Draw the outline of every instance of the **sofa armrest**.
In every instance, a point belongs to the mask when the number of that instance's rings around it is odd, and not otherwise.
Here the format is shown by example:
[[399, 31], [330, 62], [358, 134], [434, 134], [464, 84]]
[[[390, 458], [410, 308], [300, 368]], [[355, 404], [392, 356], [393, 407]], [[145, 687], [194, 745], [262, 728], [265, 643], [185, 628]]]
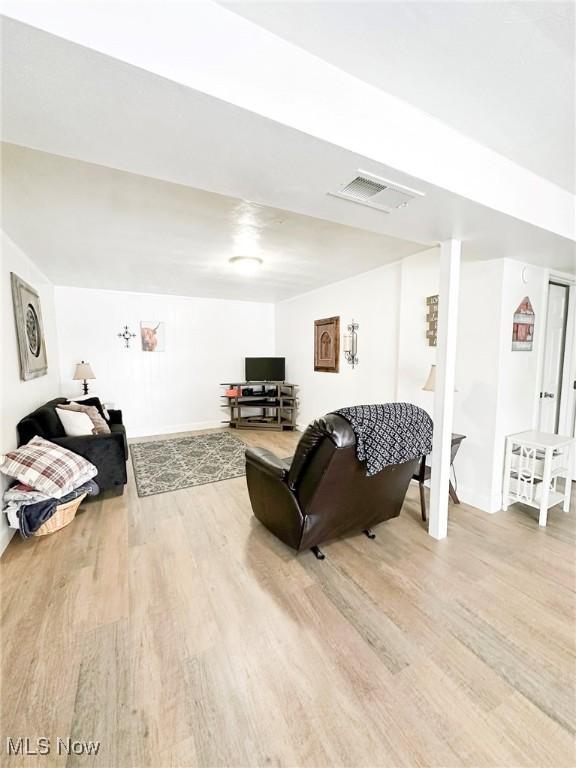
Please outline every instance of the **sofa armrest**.
[[253, 448], [251, 447], [246, 449], [246, 462], [251, 464], [260, 470], [282, 481], [286, 481], [289, 467], [285, 463], [269, 450], [257, 447]]
[[108, 420], [110, 424], [123, 424], [122, 417], [122, 411], [118, 409], [108, 409], [109, 420]]

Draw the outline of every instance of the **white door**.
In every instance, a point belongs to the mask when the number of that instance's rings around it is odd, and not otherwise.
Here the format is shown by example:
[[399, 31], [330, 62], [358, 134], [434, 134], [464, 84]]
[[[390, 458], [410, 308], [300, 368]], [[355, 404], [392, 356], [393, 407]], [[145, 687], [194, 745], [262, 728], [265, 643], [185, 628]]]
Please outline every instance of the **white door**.
[[564, 367], [564, 363], [569, 287], [551, 282], [549, 286], [543, 373], [540, 397], [539, 426], [540, 431], [557, 434], [559, 430], [560, 408]]
[[[576, 433], [576, 284], [569, 287], [568, 300], [567, 320], [564, 355], [564, 369], [560, 402], [558, 433], [575, 437]], [[572, 477], [576, 481], [576, 448], [573, 452]]]

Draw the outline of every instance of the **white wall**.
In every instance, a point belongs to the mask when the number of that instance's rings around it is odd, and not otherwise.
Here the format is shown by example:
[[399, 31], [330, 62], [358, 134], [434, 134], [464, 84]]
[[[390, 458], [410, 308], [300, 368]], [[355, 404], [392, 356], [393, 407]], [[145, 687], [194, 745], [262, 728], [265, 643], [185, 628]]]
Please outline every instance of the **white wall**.
[[[506, 259], [488, 261], [462, 263], [460, 285], [455, 404], [453, 430], [467, 436], [459, 451], [456, 466], [461, 499], [490, 513], [501, 509], [504, 443], [506, 435], [536, 427], [539, 380], [539, 357], [545, 326], [547, 270]], [[428, 364], [434, 363], [435, 349], [426, 348], [422, 313], [426, 296], [438, 292], [437, 258], [424, 263], [417, 255], [404, 261], [399, 360], [399, 398], [413, 401], [432, 411], [432, 394], [417, 391], [424, 381]], [[534, 345], [532, 352], [511, 352], [512, 315], [526, 294], [530, 297], [536, 316]]]
[[[36, 407], [59, 394], [59, 373], [57, 359], [57, 343], [54, 307], [54, 290], [52, 285], [27, 257], [5, 234], [1, 232], [0, 271], [0, 360], [0, 454], [13, 449], [17, 446], [16, 423]], [[20, 377], [19, 360], [12, 300], [10, 275], [12, 271], [35, 288], [40, 296], [48, 360], [48, 375], [23, 382]], [[4, 514], [0, 514], [0, 553], [4, 550], [13, 532], [7, 525]], [[3, 476], [0, 482], [0, 492], [4, 491], [7, 481]]]
[[[276, 305], [276, 354], [286, 357], [286, 374], [289, 381], [300, 386], [298, 424], [303, 428], [315, 418], [340, 407], [363, 403], [385, 402], [395, 399], [398, 345], [398, 318], [400, 283], [400, 261], [322, 288]], [[345, 361], [341, 344], [340, 373], [314, 372], [314, 320], [332, 316], [340, 316], [341, 339], [352, 319], [359, 323], [358, 338], [358, 353], [360, 364], [354, 369]]]
[[427, 312], [426, 297], [437, 294], [439, 290], [439, 248], [432, 248], [404, 259], [401, 263], [401, 289], [399, 297], [399, 331], [397, 387], [396, 400], [401, 401], [412, 402], [428, 411], [433, 417], [433, 393], [423, 391], [422, 388], [428, 376], [431, 366], [436, 360], [436, 348], [429, 346], [426, 336], [427, 323], [426, 318]]
[[[300, 386], [299, 424], [304, 426], [312, 420], [342, 405], [396, 400], [415, 403], [433, 415], [434, 393], [421, 390], [436, 358], [436, 348], [429, 346], [426, 337], [426, 297], [438, 293], [439, 277], [439, 249], [431, 248], [392, 264], [277, 305], [277, 353], [286, 356], [288, 377]], [[463, 263], [461, 274], [459, 333], [454, 431], [467, 435], [458, 455], [457, 468], [459, 489], [462, 500], [491, 511], [493, 504], [494, 460], [501, 338], [500, 308], [503, 276], [503, 261]], [[359, 366], [353, 371], [341, 356], [339, 374], [315, 373], [313, 369], [314, 343], [313, 320], [340, 314], [341, 334], [352, 315], [359, 323]]]
[[[463, 262], [461, 269], [459, 304], [458, 337], [453, 431], [467, 436], [461, 445], [455, 465], [458, 479], [458, 492], [462, 500], [484, 509], [490, 509], [496, 410], [497, 371], [499, 358], [500, 320], [499, 300], [493, 300], [500, 295], [502, 262]], [[439, 249], [435, 248], [409, 257], [402, 261], [402, 287], [400, 299], [400, 314], [397, 400], [416, 403], [433, 415], [434, 394], [422, 390], [432, 364], [436, 363], [436, 347], [429, 347], [426, 335], [426, 297], [439, 293]]]
[[[462, 265], [459, 298], [459, 315], [456, 372], [456, 386], [453, 431], [467, 436], [460, 448], [455, 465], [458, 481], [458, 493], [462, 500], [486, 511], [494, 511], [501, 508], [501, 492], [500, 501], [493, 485], [494, 471], [498, 388], [500, 384], [499, 363], [500, 359], [502, 303], [501, 299], [503, 263], [500, 259], [491, 261], [466, 263]], [[512, 330], [510, 317], [510, 339]]]
[[[467, 436], [460, 448], [455, 465], [458, 479], [458, 491], [461, 499], [485, 511], [494, 512], [501, 509], [504, 442], [507, 434], [533, 428], [537, 411], [537, 395], [539, 384], [539, 350], [545, 327], [546, 270], [506, 259], [462, 263], [460, 282], [456, 384], [453, 431]], [[435, 362], [436, 350], [427, 346], [425, 335], [426, 296], [438, 293], [439, 255], [436, 249], [404, 259], [402, 263], [402, 281], [398, 378], [398, 399], [417, 403], [433, 414], [433, 395], [421, 390], [431, 364]], [[536, 315], [534, 346], [532, 352], [511, 352], [512, 315], [525, 295], [530, 296]]]
[[[548, 273], [545, 269], [506, 259], [502, 261], [501, 305], [497, 405], [494, 450], [494, 466], [493, 484], [494, 506], [500, 510], [503, 472], [503, 461], [506, 435], [537, 427], [540, 374], [541, 349], [545, 339]], [[535, 322], [533, 350], [529, 352], [511, 352], [512, 318], [515, 310], [525, 296], [529, 296], [535, 313]]]
[[[428, 346], [426, 335], [426, 297], [439, 292], [439, 251], [435, 247], [406, 258], [401, 261], [284, 302], [277, 305], [277, 353], [287, 357], [287, 376], [300, 386], [300, 426], [342, 405], [393, 400], [414, 402], [433, 414], [433, 394], [421, 390], [436, 356], [436, 348]], [[535, 426], [539, 377], [539, 352], [545, 325], [546, 270], [505, 259], [462, 263], [461, 275], [454, 422], [453, 431], [466, 435], [455, 462], [460, 499], [488, 512], [500, 510], [505, 435]], [[341, 333], [352, 316], [359, 322], [359, 367], [352, 371], [341, 355], [340, 374], [313, 372], [313, 320], [332, 315], [341, 316]], [[537, 317], [533, 352], [511, 352], [512, 315], [525, 294], [530, 296]]]
[[[90, 361], [97, 379], [90, 383], [91, 390], [105, 401], [112, 401], [121, 411], [130, 437], [182, 431], [219, 425], [227, 413], [219, 407], [220, 383], [244, 377], [244, 357], [274, 355], [274, 308], [273, 304], [169, 296], [63, 287], [57, 287], [55, 292], [60, 354], [61, 390], [64, 395], [81, 393], [81, 383], [72, 380], [75, 364], [81, 360]], [[166, 352], [142, 352], [139, 336], [132, 341], [129, 350], [117, 335], [126, 325], [138, 335], [140, 320], [157, 320], [165, 322]]]

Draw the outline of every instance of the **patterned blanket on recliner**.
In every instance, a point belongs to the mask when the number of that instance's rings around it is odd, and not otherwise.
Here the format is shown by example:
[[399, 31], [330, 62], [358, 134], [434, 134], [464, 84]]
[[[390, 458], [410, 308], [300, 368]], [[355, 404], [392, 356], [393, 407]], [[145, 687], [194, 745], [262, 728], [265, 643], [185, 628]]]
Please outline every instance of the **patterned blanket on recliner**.
[[433, 422], [429, 415], [422, 408], [409, 403], [387, 403], [385, 404], [363, 405], [343, 408], [333, 412], [349, 422], [356, 436], [356, 454], [359, 461], [366, 463], [367, 476], [373, 476], [389, 465], [400, 464], [431, 453], [432, 445]]

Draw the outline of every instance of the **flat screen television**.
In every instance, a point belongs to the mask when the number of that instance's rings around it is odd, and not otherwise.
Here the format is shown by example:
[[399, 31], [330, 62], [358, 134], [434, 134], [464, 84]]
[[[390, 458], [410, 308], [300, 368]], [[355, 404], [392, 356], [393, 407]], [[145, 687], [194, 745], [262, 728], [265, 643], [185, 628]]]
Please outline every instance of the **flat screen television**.
[[247, 357], [245, 360], [245, 375], [246, 381], [264, 382], [267, 381], [279, 381], [281, 382], [285, 380], [285, 358], [281, 357]]

